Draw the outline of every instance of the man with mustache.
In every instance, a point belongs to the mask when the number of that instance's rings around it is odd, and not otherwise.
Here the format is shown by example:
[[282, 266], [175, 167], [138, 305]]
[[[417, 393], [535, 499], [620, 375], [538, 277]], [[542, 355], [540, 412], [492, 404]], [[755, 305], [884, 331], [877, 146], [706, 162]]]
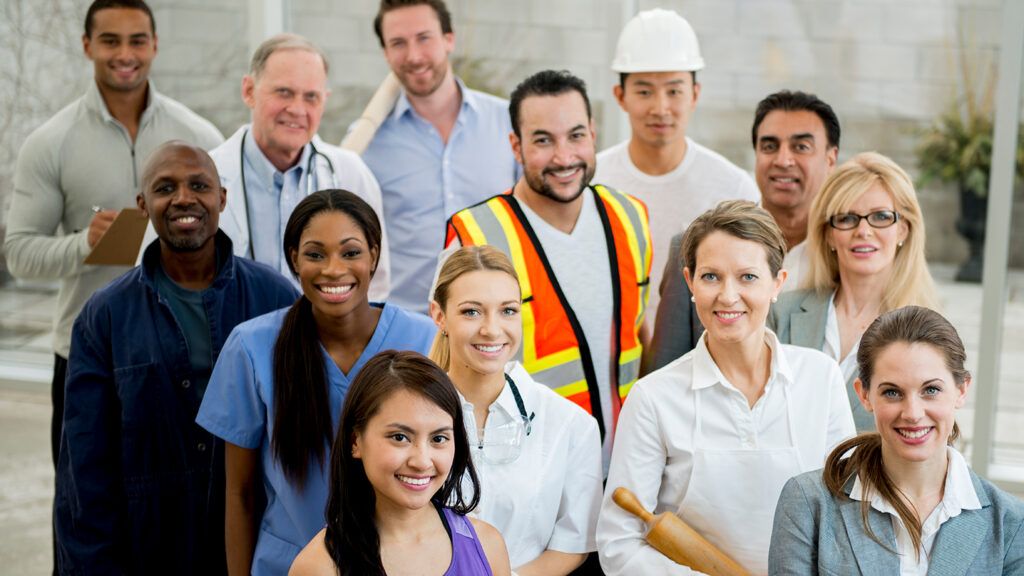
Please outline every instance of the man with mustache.
[[430, 282], [438, 250], [443, 241], [442, 228], [447, 219], [458, 210], [487, 198], [493, 191], [506, 188], [519, 177], [518, 167], [506, 144], [510, 127], [506, 101], [469, 88], [454, 74], [449, 59], [456, 43], [450, 13], [442, 0], [382, 0], [373, 26], [388, 64], [403, 87], [394, 108], [381, 125], [362, 157], [378, 179], [383, 193], [385, 229], [391, 240], [393, 280], [389, 302], [427, 314]]
[[[292, 34], [279, 34], [267, 39], [254, 51], [248, 73], [242, 78], [241, 97], [251, 111], [251, 123], [241, 127], [223, 144], [210, 152], [220, 174], [221, 182], [228, 190], [229, 200], [222, 221], [222, 230], [233, 240], [235, 253], [269, 265], [297, 285], [282, 249], [284, 229], [295, 206], [310, 193], [325, 189], [346, 189], [362, 197], [385, 223], [380, 189], [373, 175], [357, 154], [323, 142], [317, 133], [330, 91], [327, 84], [328, 62], [322, 50], [303, 37]], [[389, 240], [384, 234], [377, 269], [370, 287], [371, 299], [377, 301], [387, 298], [390, 282]]]
[[[787, 241], [787, 252], [783, 266], [789, 273], [782, 290], [798, 289], [801, 271], [807, 267], [804, 241], [808, 232], [808, 219], [811, 203], [836, 165], [841, 133], [839, 120], [831, 106], [814, 95], [798, 91], [783, 90], [765, 97], [757, 106], [751, 133], [756, 158], [755, 177], [761, 193], [761, 205], [772, 215]], [[653, 338], [644, 358], [644, 374], [662, 367], [692, 349], [703, 330], [690, 299], [691, 293], [683, 278], [680, 252], [683, 232], [672, 238], [669, 254], [660, 286], [660, 293], [666, 305], [657, 311]]]
[[640, 201], [603, 186], [590, 184], [595, 168], [595, 130], [584, 82], [565, 71], [546, 70], [527, 78], [513, 92], [509, 106], [513, 131], [509, 136], [512, 149], [523, 168], [523, 175], [510, 190], [456, 213], [448, 222], [446, 246], [491, 244], [508, 253], [516, 267], [522, 289], [524, 334], [519, 358], [533, 377], [583, 407], [598, 421], [603, 441], [604, 466], [607, 471], [615, 424], [624, 398], [637, 377], [642, 349], [640, 334], [646, 305], [651, 252], [646, 208]]
[[233, 328], [241, 322], [291, 304], [298, 294], [287, 280], [268, 266], [233, 255], [231, 240], [217, 226], [227, 198], [212, 159], [202, 150], [178, 140], [159, 146], [145, 167], [136, 203], [147, 214], [159, 238], [146, 248], [142, 263], [98, 292], [87, 301], [73, 328], [66, 389], [67, 401], [58, 467], [55, 512], [61, 574], [98, 573], [121, 574], [225, 574], [224, 521], [224, 444], [194, 423], [214, 362]]

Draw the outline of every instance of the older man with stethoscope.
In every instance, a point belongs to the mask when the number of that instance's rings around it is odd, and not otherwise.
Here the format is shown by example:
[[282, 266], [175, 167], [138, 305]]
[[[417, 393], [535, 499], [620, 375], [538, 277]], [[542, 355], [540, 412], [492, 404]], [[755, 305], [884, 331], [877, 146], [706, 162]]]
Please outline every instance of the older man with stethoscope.
[[[222, 184], [228, 191], [227, 207], [220, 220], [222, 229], [233, 241], [235, 254], [249, 257], [272, 266], [291, 278], [286, 258], [282, 250], [282, 235], [289, 216], [296, 205], [309, 194], [319, 189], [342, 188], [357, 194], [374, 208], [384, 228], [381, 194], [377, 181], [357, 154], [323, 142], [316, 134], [329, 92], [327, 88], [327, 61], [322, 51], [306, 39], [293, 34], [279, 34], [263, 42], [254, 52], [249, 72], [242, 80], [242, 98], [252, 111], [252, 123], [242, 127], [225, 142], [210, 153], [217, 166]], [[382, 300], [388, 295], [390, 274], [387, 236], [382, 242], [378, 266], [370, 290], [371, 300]]]

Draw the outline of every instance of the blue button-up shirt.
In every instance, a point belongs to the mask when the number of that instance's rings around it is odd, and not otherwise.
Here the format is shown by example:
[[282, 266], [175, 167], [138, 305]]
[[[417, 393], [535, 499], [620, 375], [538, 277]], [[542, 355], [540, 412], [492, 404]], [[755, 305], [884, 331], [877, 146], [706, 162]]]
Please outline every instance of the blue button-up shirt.
[[293, 278], [284, 258], [280, 241], [293, 209], [306, 195], [309, 159], [312, 147], [307, 143], [297, 163], [284, 172], [279, 171], [266, 157], [250, 133], [244, 141], [244, 161], [245, 191], [250, 229], [260, 231], [250, 235], [253, 258], [278, 270], [287, 278]]
[[382, 190], [386, 226], [390, 241], [392, 281], [389, 301], [411, 310], [425, 313], [428, 307], [429, 291], [439, 253], [443, 248], [447, 218], [459, 210], [482, 201], [513, 186], [519, 177], [520, 169], [512, 152], [508, 137], [512, 129], [506, 100], [466, 88], [460, 80], [456, 79], [462, 95], [462, 104], [453, 130], [446, 145], [433, 125], [413, 110], [404, 90], [363, 155], [363, 159], [377, 178]]
[[[160, 248], [158, 240], [148, 247], [142, 263], [90, 297], [74, 324], [66, 385], [66, 404], [56, 481], [55, 515], [60, 574], [216, 574], [226, 572], [224, 550], [224, 443], [194, 423], [203, 395], [188, 357], [190, 340], [154, 281]], [[202, 294], [214, 355], [218, 355], [231, 330], [240, 322], [293, 303], [297, 293], [281, 275], [262, 264], [233, 256], [230, 239], [220, 231], [216, 238], [218, 253], [227, 256], [212, 284]]]

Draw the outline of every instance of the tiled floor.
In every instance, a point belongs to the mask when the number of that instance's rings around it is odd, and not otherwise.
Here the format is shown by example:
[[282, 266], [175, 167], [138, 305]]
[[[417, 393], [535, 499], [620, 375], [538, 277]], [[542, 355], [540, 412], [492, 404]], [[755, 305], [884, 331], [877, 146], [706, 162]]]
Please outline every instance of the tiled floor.
[[[52, 287], [42, 286], [15, 287], [10, 285], [0, 288], [0, 574], [49, 575], [51, 567], [49, 526], [53, 476], [49, 447], [49, 387], [52, 365], [50, 325], [55, 298]], [[996, 462], [1024, 467], [1024, 272], [1011, 273], [1007, 297], [995, 452]], [[953, 267], [937, 266], [932, 270], [938, 282], [944, 312], [958, 329], [968, 349], [968, 368], [975, 369], [980, 334], [981, 286], [953, 283]], [[973, 400], [969, 399], [968, 405], [958, 416], [966, 434], [968, 453], [974, 417]]]

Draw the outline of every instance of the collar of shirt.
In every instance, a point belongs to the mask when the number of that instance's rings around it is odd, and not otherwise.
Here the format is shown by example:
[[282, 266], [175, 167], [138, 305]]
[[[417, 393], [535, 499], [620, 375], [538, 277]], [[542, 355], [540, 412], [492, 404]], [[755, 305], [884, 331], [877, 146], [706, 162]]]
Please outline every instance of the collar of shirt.
[[[455, 76], [455, 80], [460, 93], [462, 102], [456, 123], [462, 122], [463, 114], [466, 110], [474, 112], [478, 112], [478, 105], [475, 94], [468, 90], [463, 82], [459, 77]], [[413, 117], [422, 119], [412, 106], [404, 89], [400, 92], [395, 104], [392, 114], [396, 121], [400, 119], [407, 114]]]
[[[309, 156], [311, 149], [309, 142], [305, 145], [298, 161], [291, 167], [282, 173], [269, 160], [256, 142], [251, 129], [247, 127], [247, 134], [243, 145], [246, 162], [259, 185], [259, 190], [279, 190], [284, 187], [285, 177], [295, 171], [300, 185], [303, 176], [303, 172], [308, 164]], [[276, 183], [274, 178], [276, 174], [282, 174], [281, 184]]]
[[[105, 122], [111, 122], [116, 120], [109, 111], [95, 80], [89, 83], [89, 87], [86, 94], [86, 100], [87, 106], [97, 112]], [[154, 84], [152, 80], [148, 80], [148, 86], [145, 107], [140, 118], [140, 126], [148, 122], [154, 112], [157, 92]]]
[[855, 343], [845, 358], [840, 358], [841, 348], [841, 341], [836, 308], [834, 303], [835, 295], [834, 290], [829, 298], [825, 332], [825, 340], [823, 348], [823, 352], [831, 357], [838, 362], [846, 380], [850, 380], [856, 368], [856, 354], [859, 348], [859, 341]]
[[[510, 386], [506, 383], [498, 397], [488, 409], [488, 418], [484, 428], [503, 424], [521, 418], [520, 413]], [[526, 382], [529, 376], [523, 367], [517, 362], [509, 362], [505, 368], [505, 372], [515, 382], [525, 405], [528, 414], [530, 410], [530, 404], [533, 399], [531, 387], [519, 385], [520, 382]], [[459, 396], [465, 414], [469, 417], [473, 414], [474, 405], [465, 398], [460, 391]], [[474, 437], [478, 430], [477, 424], [474, 420], [472, 428]], [[495, 414], [500, 415], [499, 419], [495, 419]]]
[[[955, 449], [947, 446], [947, 453], [948, 463], [943, 498], [935, 511], [941, 510], [939, 524], [950, 518], [957, 516], [964, 510], [974, 510], [982, 507], [974, 486], [968, 467], [962, 455]], [[894, 507], [874, 489], [867, 497], [874, 509], [894, 516], [898, 516]], [[857, 475], [849, 495], [851, 499], [862, 501], [866, 499], [864, 487]], [[933, 512], [925, 522], [926, 523], [937, 515]]]
[[[711, 356], [707, 346], [707, 331], [702, 334], [694, 352], [692, 388], [697, 389], [708, 388], [719, 383], [728, 389], [737, 390], [724, 376]], [[766, 395], [774, 381], [787, 385], [793, 382], [793, 376], [792, 369], [784, 355], [779, 353], [780, 344], [776, 335], [770, 330], [765, 327], [765, 341], [771, 351], [771, 374], [765, 389]]]

